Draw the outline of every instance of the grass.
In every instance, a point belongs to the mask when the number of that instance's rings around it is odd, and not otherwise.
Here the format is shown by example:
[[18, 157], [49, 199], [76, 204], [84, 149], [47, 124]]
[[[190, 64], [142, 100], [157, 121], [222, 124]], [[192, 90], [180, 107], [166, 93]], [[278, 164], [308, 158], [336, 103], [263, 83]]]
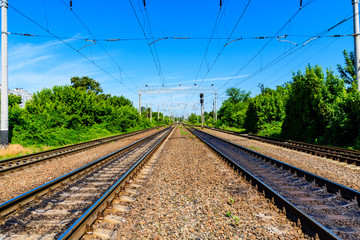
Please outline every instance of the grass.
[[44, 147], [23, 147], [22, 145], [18, 144], [10, 144], [5, 148], [0, 148], [0, 160], [16, 157], [28, 154], [49, 150], [51, 147], [46, 146]]
[[231, 218], [232, 218], [234, 225], [238, 225], [239, 223], [239, 218], [236, 216], [232, 215], [230, 211], [227, 211], [226, 213], [226, 217]]
[[263, 150], [260, 148], [256, 148], [258, 147], [251, 146], [251, 149], [258, 150]]
[[181, 124], [179, 127], [181, 135], [187, 135], [190, 133], [183, 131], [183, 127]]

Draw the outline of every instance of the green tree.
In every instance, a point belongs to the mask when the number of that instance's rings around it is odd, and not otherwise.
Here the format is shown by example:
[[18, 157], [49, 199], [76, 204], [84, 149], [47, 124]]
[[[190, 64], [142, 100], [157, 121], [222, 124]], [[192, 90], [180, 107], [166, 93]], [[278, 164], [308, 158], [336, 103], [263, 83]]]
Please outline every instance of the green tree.
[[239, 89], [241, 88], [230, 88], [226, 90], [226, 93], [228, 97], [227, 101], [228, 101], [233, 104], [239, 103], [240, 102], [247, 101], [250, 97], [251, 92], [247, 92], [244, 90]]
[[337, 69], [339, 72], [341, 77], [344, 81], [347, 84], [352, 85], [357, 82], [356, 81], [355, 62], [355, 55], [353, 51], [352, 50], [349, 54], [347, 50], [345, 50], [344, 49], [343, 54], [345, 61], [345, 66], [343, 67], [339, 64], [337, 65]]
[[288, 85], [281, 86], [277, 86], [276, 90], [268, 88], [264, 88], [264, 85], [259, 85], [262, 93], [249, 100], [249, 104], [246, 112], [246, 116], [244, 126], [248, 132], [256, 133], [267, 128], [271, 128], [270, 134], [279, 134], [281, 131], [281, 125], [285, 117], [285, 106], [288, 96]]
[[293, 75], [293, 81], [290, 88], [288, 101], [285, 106], [285, 111], [286, 115], [282, 127], [282, 135], [291, 139], [307, 141], [314, 141], [318, 138], [324, 135], [328, 120], [329, 113], [326, 103], [327, 89], [324, 82], [324, 74], [321, 68], [316, 65], [315, 67], [307, 66], [305, 73], [301, 73], [301, 71]]
[[76, 76], [71, 78], [71, 86], [75, 88], [89, 92], [94, 92], [92, 93], [98, 94], [103, 92], [103, 90], [100, 86], [100, 83], [93, 79], [86, 76], [84, 76], [80, 78]]
[[244, 128], [243, 127], [245, 120], [245, 115], [248, 105], [248, 100], [249, 102], [251, 92], [247, 92], [238, 88], [232, 88], [225, 90], [228, 97], [223, 103], [218, 112], [218, 118], [221, 123], [228, 126], [240, 128]]

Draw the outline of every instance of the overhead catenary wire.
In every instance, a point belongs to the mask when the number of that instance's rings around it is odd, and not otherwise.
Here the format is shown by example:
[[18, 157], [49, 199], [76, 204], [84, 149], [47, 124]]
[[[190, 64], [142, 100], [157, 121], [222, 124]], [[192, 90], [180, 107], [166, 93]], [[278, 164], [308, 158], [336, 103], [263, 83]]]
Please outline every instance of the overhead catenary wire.
[[[212, 40], [234, 40], [238, 41], [243, 40], [263, 40], [271, 38], [275, 38], [277, 39], [284, 38], [284, 36], [289, 37], [310, 37], [313, 35], [293, 35], [285, 34], [282, 36], [263, 36], [241, 37], [233, 37], [229, 39], [228, 37], [220, 37], [212, 38]], [[109, 42], [132, 41], [143, 41], [147, 38], [121, 38], [99, 39], [95, 39], [86, 37], [72, 37], [56, 36], [64, 40], [79, 40], [86, 41]], [[205, 37], [171, 37], [173, 36], [162, 37], [154, 37], [155, 41], [154, 42], [165, 40], [208, 40], [211, 38]], [[28, 37], [53, 38], [56, 38], [51, 35], [44, 35], [28, 33], [7, 32], [7, 34], [11, 35], [16, 35]], [[326, 38], [349, 37], [353, 37], [355, 34], [335, 34], [331, 35], [326, 35], [320, 37], [322, 38]], [[150, 45], [153, 43], [152, 41]], [[226, 43], [229, 44], [231, 43]]]
[[[314, 0], [311, 0], [309, 1], [295, 12], [282, 26], [273, 36], [274, 37], [270, 38], [268, 42], [266, 42], [264, 46], [257, 52], [254, 55], [250, 60], [245, 63], [245, 65], [238, 70], [236, 74], [219, 88], [220, 89], [222, 88], [235, 77], [239, 75], [257, 56], [270, 44], [275, 37], [276, 36], [278, 36], [281, 31], [298, 15], [298, 13], [306, 7], [310, 5]], [[263, 68], [262, 66], [261, 69]]]
[[[295, 67], [295, 69], [301, 67], [299, 66], [303, 66], [306, 63], [311, 59], [316, 56], [327, 48], [333, 44], [340, 39], [338, 38], [335, 39], [329, 43], [324, 47], [318, 50], [317, 52]], [[275, 75], [282, 69], [289, 64], [294, 60], [300, 55], [304, 53], [307, 50], [305, 50], [302, 52], [296, 57], [292, 60], [288, 62], [277, 71], [270, 76], [268, 77], [270, 78]], [[292, 72], [287, 72], [275, 81], [271, 82], [274, 83], [279, 81], [286, 76]], [[346, 31], [350, 31], [351, 27]], [[315, 42], [311, 45], [313, 45], [318, 42]]]
[[[153, 42], [153, 45], [156, 58], [157, 58], [158, 64], [160, 71], [162, 79], [162, 84], [165, 84], [165, 81], [163, 73], [161, 64], [159, 56], [157, 50], [156, 44], [157, 43]], [[144, 1], [145, 13], [148, 24], [150, 35], [152, 39], [154, 39], [153, 34], [152, 28], [150, 22], [148, 14], [145, 3], [145, 0]], [[150, 47], [151, 49], [151, 46]]]
[[220, 0], [220, 8], [217, 14], [217, 16], [213, 27], [211, 32], [210, 37], [208, 42], [203, 56], [197, 74], [195, 78], [195, 83], [198, 78], [200, 72], [206, 57], [210, 44], [213, 38], [213, 35], [218, 24], [219, 18], [220, 18], [220, 14], [222, 9], [222, 3]]
[[144, 28], [140, 21], [139, 17], [131, 0], [129, 0], [130, 5], [134, 13], [138, 23], [141, 29], [147, 43], [151, 54], [156, 68], [157, 70], [160, 81], [163, 82], [162, 78], [162, 74], [159, 67], [156, 59], [154, 55], [154, 53], [150, 45], [149, 45], [150, 43], [149, 38], [147, 36]]
[[[237, 27], [244, 15], [250, 4], [252, 0], [249, 0], [244, 9], [242, 13], [238, 19], [234, 27], [229, 35], [228, 39], [225, 41], [228, 42], [230, 38], [231, 38]], [[207, 76], [213, 67], [216, 63], [220, 56], [224, 50], [226, 46], [227, 45], [224, 45], [218, 54], [208, 70], [205, 75], [202, 79], [199, 85], [199, 87], [200, 87], [204, 80]]]
[[[138, 88], [139, 88], [135, 81], [134, 81], [124, 72], [120, 66], [116, 61], [109, 53], [102, 44], [98, 41], [97, 40], [95, 36], [92, 32], [74, 10], [72, 7], [72, 2], [70, 2], [70, 6], [67, 5], [64, 1], [65, 0], [60, 0], [73, 14], [76, 18], [87, 31], [93, 38], [94, 39], [86, 39], [86, 41], [92, 41], [96, 44], [97, 42], [98, 44], [102, 49], [105, 53], [110, 59], [117, 67], [120, 71], [121, 74], [123, 72], [132, 83]], [[122, 74], [121, 75], [122, 77]]]
[[[313, 39], [318, 39], [317, 36], [321, 36], [336, 28], [337, 27], [353, 18], [355, 16], [350, 16], [337, 23], [329, 28], [328, 28], [317, 34], [302, 42], [296, 47], [291, 48], [290, 50], [286, 51], [278, 56], [274, 59], [272, 60], [263, 67], [259, 69], [253, 73], [248, 77], [242, 81], [241, 81], [234, 86], [237, 86], [246, 81], [247, 81], [266, 69], [272, 66], [278, 62], [282, 60], [288, 56], [294, 53], [307, 46], [307, 45], [310, 41], [308, 40]], [[235, 76], [228, 81], [222, 86], [219, 89], [223, 88], [227, 83], [237, 76], [236, 74]]]
[[124, 84], [111, 74], [92, 60], [69, 44], [67, 42], [60, 38], [49, 30], [44, 27], [34, 20], [23, 13], [19, 10], [12, 6], [13, 5], [8, 4], [8, 7], [12, 9], [39, 27], [50, 34], [57, 39], [76, 52], [80, 55], [98, 68], [113, 79], [118, 82], [125, 87], [130, 91], [135, 94], [137, 95], [138, 94], [126, 85]]
[[[306, 7], [310, 5], [314, 0], [311, 0], [297, 10], [285, 23], [273, 36], [273, 38], [270, 38], [268, 42], [256, 53], [255, 53], [253, 57], [243, 65], [234, 76], [234, 77], [239, 75], [257, 56], [271, 43], [275, 36], [278, 36], [281, 31], [298, 15], [298, 13]], [[223, 85], [218, 89], [220, 89], [233, 79], [230, 79]]]

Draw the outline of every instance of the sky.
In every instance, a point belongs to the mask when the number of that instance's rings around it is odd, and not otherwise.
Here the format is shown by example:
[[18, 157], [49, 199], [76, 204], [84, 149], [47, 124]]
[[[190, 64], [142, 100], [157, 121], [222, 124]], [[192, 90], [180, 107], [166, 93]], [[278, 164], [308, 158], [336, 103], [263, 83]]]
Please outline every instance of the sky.
[[[69, 85], [72, 76], [89, 76], [100, 83], [105, 93], [124, 96], [132, 101], [136, 108], [139, 104], [138, 90], [173, 89], [210, 89], [205, 94], [205, 111], [212, 111], [215, 89], [218, 97], [217, 110], [226, 98], [226, 88], [235, 87], [251, 92], [253, 97], [260, 92], [259, 84], [272, 88], [292, 80], [292, 72], [304, 71], [307, 65], [320, 65], [324, 70], [328, 68], [337, 73], [336, 64], [344, 65], [343, 50], [353, 51], [353, 37], [345, 36], [353, 33], [352, 1], [318, 0], [279, 0], [275, 1], [255, 0], [223, 0], [220, 9], [220, 0], [145, 0], [146, 8], [143, 0], [98, 1], [72, 0], [72, 9], [69, 0], [9, 0], [8, 19], [8, 46], [9, 89], [22, 88], [32, 93], [58, 85]], [[177, 94], [142, 94], [141, 102], [142, 106], [151, 105], [155, 112], [160, 105], [160, 111], [165, 107], [165, 115], [170, 108], [178, 116], [200, 111], [199, 94], [195, 91], [178, 91]], [[25, 36], [17, 34], [30, 34], [36, 36]], [[104, 41], [110, 39], [122, 39], [115, 41]], [[333, 35], [345, 35], [340, 37], [330, 37]]]

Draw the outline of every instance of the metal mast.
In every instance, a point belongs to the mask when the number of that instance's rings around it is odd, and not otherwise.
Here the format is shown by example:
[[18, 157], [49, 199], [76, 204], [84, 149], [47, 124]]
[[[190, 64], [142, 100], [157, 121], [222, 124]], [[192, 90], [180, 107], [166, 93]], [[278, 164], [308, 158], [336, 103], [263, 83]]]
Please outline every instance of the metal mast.
[[1, 9], [2, 7], [1, 14], [1, 145], [5, 146], [9, 144], [8, 133], [9, 128], [8, 125], [8, 44], [7, 21], [7, 17], [8, 1], [4, 0], [1, 3]]
[[360, 47], [359, 28], [359, 0], [352, 0], [353, 7], [353, 11], [354, 31], [354, 42], [355, 62], [355, 68], [356, 78], [358, 85], [358, 91], [360, 91], [360, 86], [359, 79], [360, 81], [359, 73], [359, 69]]

